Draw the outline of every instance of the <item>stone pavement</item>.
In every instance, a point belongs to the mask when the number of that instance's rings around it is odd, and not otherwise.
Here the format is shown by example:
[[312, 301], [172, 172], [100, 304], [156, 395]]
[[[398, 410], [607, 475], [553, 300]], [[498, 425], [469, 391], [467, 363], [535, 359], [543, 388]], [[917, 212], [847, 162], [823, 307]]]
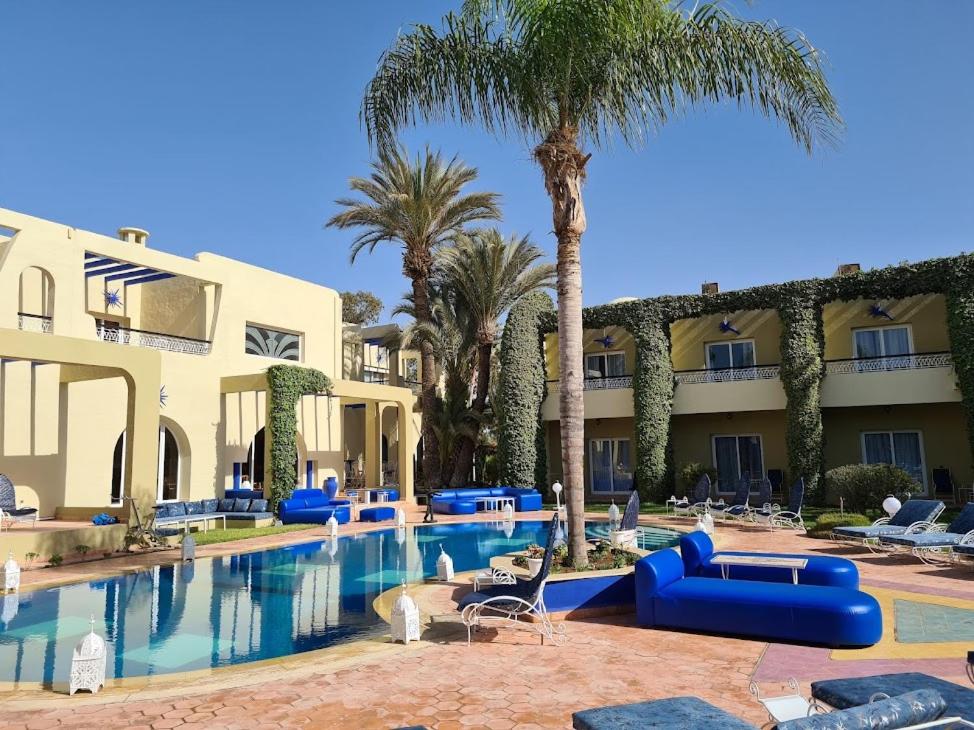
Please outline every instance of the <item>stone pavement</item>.
[[[782, 685], [788, 676], [796, 675], [806, 692], [810, 681], [821, 677], [916, 669], [964, 683], [962, 658], [953, 654], [923, 659], [924, 644], [909, 644], [920, 649], [919, 659], [907, 655], [836, 658], [826, 649], [637, 628], [631, 615], [567, 622], [570, 641], [565, 647], [541, 646], [536, 636], [510, 630], [486, 631], [468, 648], [463, 628], [448, 622], [434, 624], [422, 642], [405, 647], [390, 644], [346, 645], [344, 652], [315, 652], [257, 666], [243, 665], [166, 682], [110, 688], [94, 696], [80, 695], [70, 698], [56, 692], [24, 691], [0, 695], [0, 728], [101, 727], [314, 728], [391, 728], [414, 724], [443, 729], [472, 727], [522, 730], [569, 727], [573, 710], [692, 693], [756, 724], [767, 719], [747, 690], [753, 677], [767, 694]], [[854, 552], [790, 533], [752, 526], [718, 526], [719, 547], [727, 548], [843, 554], [857, 561], [865, 587], [912, 593], [930, 602], [940, 595], [974, 605], [973, 570], [946, 568]], [[243, 549], [239, 543], [221, 548], [235, 553]], [[278, 539], [288, 541], [302, 539], [291, 534]], [[275, 543], [264, 538], [261, 549]]]

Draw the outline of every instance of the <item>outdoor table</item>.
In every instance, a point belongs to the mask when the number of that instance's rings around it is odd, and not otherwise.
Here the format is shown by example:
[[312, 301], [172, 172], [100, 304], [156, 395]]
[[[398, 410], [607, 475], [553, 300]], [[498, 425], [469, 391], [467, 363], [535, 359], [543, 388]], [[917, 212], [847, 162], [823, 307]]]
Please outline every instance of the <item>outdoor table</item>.
[[506, 504], [511, 504], [513, 509], [515, 502], [515, 497], [499, 496], [489, 496], [485, 497], [476, 497], [475, 502], [479, 504], [483, 503], [485, 512], [494, 512], [503, 511]]
[[803, 558], [779, 557], [751, 555], [741, 555], [717, 554], [710, 559], [712, 564], [720, 565], [723, 579], [729, 579], [729, 566], [747, 566], [774, 567], [792, 570], [793, 584], [798, 584], [798, 571], [804, 569], [807, 565], [807, 559]]
[[388, 502], [388, 498], [389, 496], [388, 492], [379, 490], [377, 493], [377, 502], [382, 503]]

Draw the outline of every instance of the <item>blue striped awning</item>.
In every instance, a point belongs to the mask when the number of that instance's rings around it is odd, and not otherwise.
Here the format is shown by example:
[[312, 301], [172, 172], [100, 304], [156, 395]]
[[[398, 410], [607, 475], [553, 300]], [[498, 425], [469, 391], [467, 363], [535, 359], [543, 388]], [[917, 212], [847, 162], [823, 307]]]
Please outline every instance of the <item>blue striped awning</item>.
[[142, 284], [171, 278], [177, 275], [147, 267], [121, 261], [86, 251], [84, 267], [86, 278], [96, 277], [104, 277], [106, 284], [113, 282], [122, 282], [125, 286]]

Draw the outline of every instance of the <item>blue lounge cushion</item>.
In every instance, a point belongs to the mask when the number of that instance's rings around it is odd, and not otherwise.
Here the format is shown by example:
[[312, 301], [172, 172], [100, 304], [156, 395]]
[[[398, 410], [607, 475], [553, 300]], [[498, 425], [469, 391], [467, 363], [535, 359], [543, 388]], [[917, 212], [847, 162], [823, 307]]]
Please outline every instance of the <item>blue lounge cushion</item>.
[[237, 512], [244, 513], [249, 511], [251, 500], [249, 499], [241, 499], [239, 498], [234, 500], [233, 508], [232, 512]]
[[932, 520], [944, 507], [944, 503], [938, 500], [908, 499], [887, 523], [893, 526], [907, 527], [917, 522]]
[[776, 730], [832, 730], [839, 727], [845, 730], [893, 730], [934, 721], [943, 715], [947, 703], [935, 690], [921, 689], [830, 713], [820, 714], [779, 723]]
[[376, 522], [395, 519], [396, 510], [392, 507], [373, 507], [361, 509], [359, 513], [359, 520], [363, 522]]
[[263, 490], [245, 489], [229, 489], [225, 491], [224, 497], [232, 499], [240, 498], [245, 499], [263, 498]]
[[907, 528], [904, 526], [898, 526], [887, 523], [881, 525], [859, 526], [841, 526], [833, 529], [834, 533], [845, 537], [860, 538], [874, 538], [889, 535], [898, 535], [904, 533]]
[[881, 542], [888, 544], [892, 544], [910, 547], [947, 547], [955, 545], [959, 543], [964, 535], [948, 532], [928, 532], [924, 533], [920, 533], [897, 535], [889, 535], [881, 537]]
[[155, 510], [155, 515], [156, 519], [165, 519], [171, 517], [171, 509], [172, 505], [169, 503], [164, 503], [156, 505]]
[[188, 515], [186, 507], [186, 504], [182, 502], [176, 502], [168, 505], [169, 509], [169, 517], [176, 517]]
[[754, 730], [755, 726], [740, 719], [713, 705], [693, 696], [683, 696], [652, 701], [610, 706], [585, 710], [573, 713], [573, 729], [578, 730], [642, 730], [646, 728], [661, 728], [675, 730], [718, 728], [722, 730]]
[[949, 717], [957, 716], [974, 721], [974, 690], [927, 674], [915, 672], [907, 672], [859, 677], [824, 680], [812, 682], [811, 691], [813, 697], [837, 709], [844, 709], [868, 703], [870, 697], [880, 692], [890, 696], [900, 695], [916, 690], [933, 690], [942, 697], [946, 704], [943, 714]]
[[218, 506], [219, 504], [219, 500], [214, 498], [215, 499], [206, 499], [202, 500], [203, 507], [205, 513], [210, 514], [217, 513], [219, 510]]
[[232, 512], [233, 510], [235, 499], [233, 498], [223, 498], [218, 500], [218, 504], [217, 511], [222, 512]]
[[192, 501], [190, 502], [186, 502], [185, 505], [186, 515], [198, 515], [204, 513], [205, 511], [202, 501]]
[[248, 512], [254, 513], [261, 512], [268, 512], [268, 500], [264, 499], [252, 499], [249, 507]]
[[968, 543], [964, 544], [960, 544], [953, 546], [953, 552], [965, 555], [974, 556], [974, 543]]

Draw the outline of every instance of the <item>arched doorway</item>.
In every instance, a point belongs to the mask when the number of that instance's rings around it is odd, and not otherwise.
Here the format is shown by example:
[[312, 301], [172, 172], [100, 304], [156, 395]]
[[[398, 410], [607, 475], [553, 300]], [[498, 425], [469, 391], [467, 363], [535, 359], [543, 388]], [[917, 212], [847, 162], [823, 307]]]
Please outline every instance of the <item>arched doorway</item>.
[[[261, 427], [256, 433], [248, 451], [246, 472], [255, 488], [266, 487], [265, 482], [265, 427]], [[299, 460], [300, 442], [299, 447], [295, 454], [295, 465], [297, 477], [299, 481], [303, 478], [303, 471]]]
[[123, 494], [125, 477], [125, 460], [126, 434], [124, 430], [119, 436], [115, 444], [113, 455], [112, 477], [111, 484], [111, 504], [116, 505], [121, 503]]
[[[156, 502], [177, 501], [180, 495], [182, 458], [179, 443], [173, 430], [164, 425], [159, 426], [159, 451]], [[116, 505], [121, 503], [124, 495], [125, 471], [125, 458], [127, 435], [124, 430], [116, 441], [113, 453], [111, 491], [111, 503]]]

